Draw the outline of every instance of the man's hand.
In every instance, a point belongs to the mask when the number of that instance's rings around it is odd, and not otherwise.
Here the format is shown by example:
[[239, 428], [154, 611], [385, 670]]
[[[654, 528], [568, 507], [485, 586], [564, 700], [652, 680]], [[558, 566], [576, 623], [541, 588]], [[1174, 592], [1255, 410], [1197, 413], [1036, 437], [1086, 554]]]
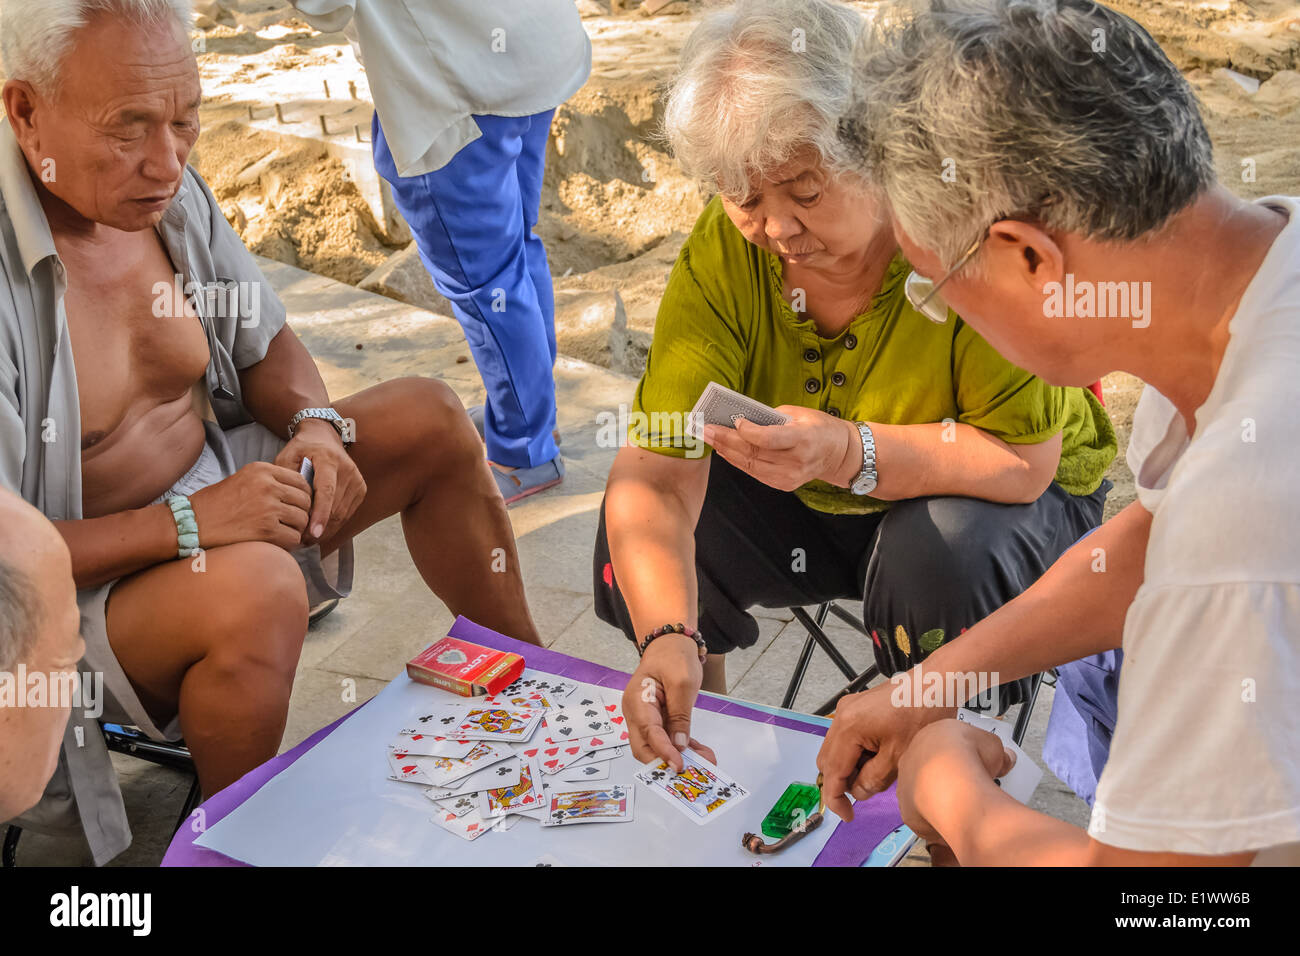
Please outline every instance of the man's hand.
[[[852, 805], [845, 794], [851, 794], [855, 800], [862, 800], [886, 789], [894, 779], [900, 757], [918, 731], [927, 723], [952, 714], [952, 709], [896, 706], [891, 698], [894, 685], [890, 682], [860, 693], [846, 696], [838, 703], [833, 721], [818, 755], [817, 766], [823, 777], [822, 795], [829, 809], [845, 820], [853, 820]], [[857, 769], [865, 751], [876, 754]]]
[[313, 544], [327, 538], [340, 528], [357, 509], [365, 498], [366, 485], [358, 468], [347, 454], [339, 434], [329, 422], [317, 419], [306, 419], [299, 424], [293, 437], [274, 460], [276, 464], [297, 472], [304, 457], [311, 459], [314, 468], [313, 493], [309, 520], [301, 538], [301, 544]]
[[709, 761], [716, 763], [716, 757], [710, 749], [690, 737], [691, 716], [704, 674], [695, 641], [683, 635], [667, 634], [651, 642], [639, 666], [632, 676], [624, 692], [622, 710], [627, 721], [632, 754], [642, 763], [661, 758], [678, 771], [684, 768], [680, 750], [689, 745]]
[[189, 496], [199, 529], [201, 547], [207, 549], [248, 541], [265, 541], [291, 551], [299, 547], [304, 529], [307, 525], [311, 496], [307, 481], [294, 470], [266, 462], [252, 462], [239, 469], [235, 474]]
[[[983, 799], [1002, 794], [989, 786], [993, 780], [1010, 772], [1016, 757], [995, 735], [952, 718], [933, 723], [916, 733], [900, 762], [898, 772], [898, 799], [903, 822], [928, 844], [950, 842], [957, 835], [954, 829], [980, 817]], [[935, 822], [940, 815], [947, 834], [942, 833]]]
[[853, 423], [820, 411], [797, 406], [783, 405], [776, 409], [792, 419], [786, 424], [762, 426], [743, 419], [738, 419], [735, 430], [715, 425], [706, 425], [702, 432], [704, 438], [724, 459], [761, 482], [782, 491], [792, 491], [817, 478], [845, 487], [861, 470], [862, 450], [860, 434]]

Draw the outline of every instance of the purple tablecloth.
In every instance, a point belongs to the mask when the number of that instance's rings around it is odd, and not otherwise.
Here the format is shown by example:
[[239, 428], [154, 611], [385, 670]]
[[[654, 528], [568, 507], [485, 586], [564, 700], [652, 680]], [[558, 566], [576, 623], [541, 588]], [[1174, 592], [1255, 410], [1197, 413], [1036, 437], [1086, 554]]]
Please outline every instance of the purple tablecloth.
[[[206, 847], [195, 845], [197, 820], [207, 828], [221, 820], [350, 717], [350, 713], [307, 738], [296, 747], [258, 767], [202, 804], [188, 824], [177, 832], [162, 861], [161, 866], [243, 866], [247, 865]], [[885, 837], [902, 824], [893, 787], [889, 790], [855, 806], [855, 819], [849, 823], [840, 823], [815, 861], [813, 866], [859, 866]], [[628, 674], [551, 650], [523, 643], [461, 618], [454, 623], [449, 636], [524, 655], [531, 668], [585, 683], [620, 690], [626, 686]], [[696, 707], [805, 733], [825, 735], [824, 727], [758, 710], [733, 700], [701, 696]], [[828, 825], [836, 819], [829, 814]]]

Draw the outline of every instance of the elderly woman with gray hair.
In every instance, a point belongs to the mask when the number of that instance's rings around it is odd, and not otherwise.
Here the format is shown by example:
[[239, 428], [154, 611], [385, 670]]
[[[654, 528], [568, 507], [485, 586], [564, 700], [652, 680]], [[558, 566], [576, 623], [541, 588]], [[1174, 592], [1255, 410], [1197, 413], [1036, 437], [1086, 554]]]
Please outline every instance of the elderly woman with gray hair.
[[[760, 640], [750, 608], [806, 605], [839, 598], [861, 599], [877, 662], [885, 675], [907, 668], [1029, 586], [1069, 545], [1100, 522], [1116, 440], [1104, 408], [1086, 388], [1054, 388], [1004, 359], [960, 318], [940, 325], [910, 306], [904, 288], [910, 272], [880, 198], [852, 167], [836, 128], [850, 98], [851, 61], [862, 23], [856, 11], [832, 0], [746, 0], [708, 14], [687, 42], [666, 106], [666, 134], [682, 167], [716, 192], [681, 250], [663, 297], [645, 372], [637, 388], [627, 446], [620, 450], [608, 480], [594, 558], [596, 613], [636, 642], [642, 657], [623, 699], [635, 755], [680, 763], [698, 690], [726, 691], [723, 654]], [[786, 425], [706, 426], [702, 436], [717, 456], [662, 423], [680, 422], [712, 381], [789, 415]]]

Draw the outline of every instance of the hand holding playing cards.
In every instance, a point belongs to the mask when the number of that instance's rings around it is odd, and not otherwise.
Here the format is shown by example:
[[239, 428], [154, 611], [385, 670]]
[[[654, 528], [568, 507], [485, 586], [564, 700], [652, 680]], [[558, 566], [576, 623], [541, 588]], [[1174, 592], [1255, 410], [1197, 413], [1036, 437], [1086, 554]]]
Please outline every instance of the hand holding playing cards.
[[690, 737], [691, 716], [704, 673], [695, 642], [684, 635], [666, 634], [650, 644], [624, 692], [622, 708], [627, 721], [633, 755], [641, 762], [664, 760], [678, 772], [684, 767], [680, 751], [688, 745], [714, 763], [717, 759], [711, 750]]
[[861, 470], [862, 454], [861, 437], [853, 423], [814, 409], [784, 405], [775, 410], [788, 416], [791, 421], [781, 425], [758, 425], [743, 418], [737, 419], [735, 430], [714, 424], [703, 426], [702, 437], [727, 461], [761, 482], [782, 491], [792, 491], [815, 479], [821, 479], [845, 487]]
[[952, 719], [935, 722], [916, 733], [898, 765], [898, 800], [903, 822], [928, 844], [948, 842], [940, 831], [958, 832], [952, 815], [954, 810], [964, 815], [978, 815], [984, 798], [1002, 795], [993, 781], [1010, 771], [1017, 758], [995, 735]]
[[[951, 709], [919, 706], [896, 706], [891, 698], [894, 688], [893, 683], [886, 683], [867, 691], [846, 696], [837, 705], [833, 721], [818, 755], [817, 766], [823, 777], [822, 795], [828, 808], [845, 820], [853, 820], [852, 805], [845, 794], [851, 794], [855, 800], [862, 800], [886, 789], [895, 777], [901, 756], [917, 733], [928, 723], [952, 714]], [[864, 752], [872, 754], [859, 768]]]

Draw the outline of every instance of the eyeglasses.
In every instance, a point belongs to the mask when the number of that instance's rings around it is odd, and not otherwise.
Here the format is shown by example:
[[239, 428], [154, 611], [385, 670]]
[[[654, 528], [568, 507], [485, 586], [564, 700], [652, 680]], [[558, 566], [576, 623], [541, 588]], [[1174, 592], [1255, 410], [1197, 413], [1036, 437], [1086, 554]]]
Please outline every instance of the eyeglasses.
[[974, 257], [990, 233], [991, 225], [971, 245], [937, 284], [914, 271], [909, 275], [905, 283], [905, 294], [912, 307], [935, 323], [942, 324], [947, 322], [949, 309], [947, 303], [938, 293], [943, 286]]
[[974, 257], [990, 234], [993, 227], [997, 222], [1013, 218], [1028, 222], [1040, 221], [1042, 211], [1056, 202], [1057, 198], [1054, 194], [1046, 193], [1022, 214], [996, 217], [957, 260], [939, 282], [934, 283], [913, 271], [905, 281], [905, 294], [912, 307], [937, 324], [946, 324], [949, 310], [947, 304], [938, 294], [939, 290]]

